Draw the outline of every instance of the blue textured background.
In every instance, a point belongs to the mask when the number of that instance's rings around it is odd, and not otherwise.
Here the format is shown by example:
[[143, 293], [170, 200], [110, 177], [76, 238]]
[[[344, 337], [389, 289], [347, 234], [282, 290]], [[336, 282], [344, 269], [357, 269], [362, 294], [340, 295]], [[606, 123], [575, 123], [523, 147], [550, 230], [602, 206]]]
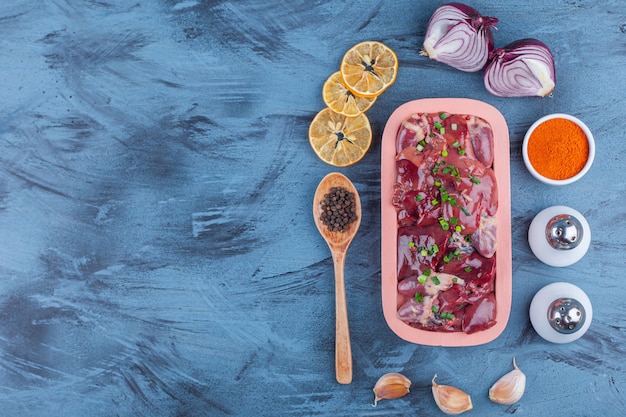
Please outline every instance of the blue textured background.
[[[624, 269], [626, 248], [626, 126], [624, 118], [626, 83], [626, 14], [623, 0], [471, 1], [482, 14], [499, 17], [496, 47], [526, 36], [540, 39], [550, 46], [556, 58], [557, 87], [553, 98], [496, 99], [485, 91], [480, 73], [466, 74], [418, 56], [428, 19], [440, 1], [238, 1], [14, 0], [0, 5], [0, 414], [8, 416], [362, 416], [441, 415], [430, 394], [430, 379], [438, 372], [440, 383], [459, 386], [472, 395], [475, 407], [467, 416], [618, 416], [626, 411], [626, 290]], [[388, 115], [403, 102], [425, 97], [468, 97], [486, 101], [502, 111], [510, 128], [513, 238], [513, 303], [508, 327], [495, 342], [471, 348], [433, 348], [406, 343], [393, 334], [383, 320], [380, 296], [380, 136]], [[400, 64], [397, 81], [368, 112], [375, 140], [364, 161], [341, 171], [352, 179], [361, 194], [364, 209], [362, 226], [347, 256], [346, 281], [354, 360], [354, 383], [342, 387], [334, 379], [334, 294], [330, 254], [311, 219], [312, 196], [320, 179], [334, 169], [318, 160], [308, 145], [307, 132], [312, 117], [322, 108], [321, 87], [351, 45], [368, 38], [383, 41], [397, 52]], [[526, 129], [540, 116], [563, 111], [583, 119], [597, 137], [597, 160], [588, 175], [574, 185], [555, 189], [534, 181], [522, 166], [521, 143]], [[528, 306], [535, 291], [555, 280], [572, 282], [588, 293], [594, 306], [594, 321], [585, 337], [566, 346], [543, 342], [528, 323]], [[592, 229], [592, 246], [582, 261], [568, 268], [545, 267], [531, 253], [526, 240], [527, 227], [537, 211], [555, 204], [569, 205], [586, 215]], [[486, 397], [489, 386], [510, 368], [513, 355], [528, 378], [527, 393], [513, 406], [493, 405]], [[372, 387], [380, 375], [400, 371], [413, 381], [412, 392], [402, 399], [382, 402], [374, 409]]]

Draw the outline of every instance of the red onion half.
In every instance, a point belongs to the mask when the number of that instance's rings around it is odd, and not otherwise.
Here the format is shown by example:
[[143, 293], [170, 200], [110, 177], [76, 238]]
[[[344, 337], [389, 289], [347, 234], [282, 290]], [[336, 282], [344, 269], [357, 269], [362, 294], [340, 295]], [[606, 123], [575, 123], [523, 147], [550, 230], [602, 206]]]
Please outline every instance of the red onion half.
[[486, 88], [491, 94], [502, 97], [514, 97], [537, 96], [542, 97], [551, 95], [555, 87], [556, 79], [554, 58], [549, 48], [543, 43], [535, 39], [521, 39], [501, 48], [495, 49], [492, 53], [484, 73], [484, 83]]
[[490, 29], [498, 22], [497, 18], [481, 16], [476, 10], [469, 6], [459, 3], [448, 3], [437, 8], [429, 20], [424, 42], [420, 55], [427, 56], [431, 59], [448, 65], [465, 72], [475, 72], [481, 70], [487, 62], [494, 45], [493, 36]]

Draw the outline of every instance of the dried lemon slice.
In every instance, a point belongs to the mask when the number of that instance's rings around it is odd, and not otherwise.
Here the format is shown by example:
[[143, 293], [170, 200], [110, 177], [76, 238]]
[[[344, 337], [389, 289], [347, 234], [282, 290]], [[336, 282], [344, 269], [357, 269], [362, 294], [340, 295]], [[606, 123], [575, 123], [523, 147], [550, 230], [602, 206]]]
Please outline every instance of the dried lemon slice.
[[324, 84], [322, 93], [324, 102], [329, 108], [335, 112], [349, 117], [353, 117], [369, 109], [376, 100], [376, 97], [366, 98], [368, 97], [356, 97], [344, 84], [339, 71], [331, 75]]
[[366, 115], [362, 113], [354, 117], [347, 117], [333, 111], [329, 108], [325, 108], [317, 114], [311, 123], [309, 130], [309, 140], [313, 149], [320, 159], [333, 166], [342, 167], [350, 166], [362, 159], [370, 147], [372, 139], [372, 133], [370, 124]]
[[365, 41], [354, 46], [346, 52], [341, 62], [340, 71], [342, 79], [347, 88], [354, 94], [360, 97], [375, 97], [379, 95], [386, 89], [393, 84], [396, 78], [398, 67], [398, 60], [395, 52], [385, 45], [376, 41]]

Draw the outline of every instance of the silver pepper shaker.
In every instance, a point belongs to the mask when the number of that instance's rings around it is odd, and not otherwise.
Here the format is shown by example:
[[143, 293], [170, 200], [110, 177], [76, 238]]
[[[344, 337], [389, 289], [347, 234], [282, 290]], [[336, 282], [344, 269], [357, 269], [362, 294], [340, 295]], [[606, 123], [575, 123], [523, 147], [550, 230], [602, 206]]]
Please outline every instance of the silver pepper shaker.
[[528, 239], [531, 250], [538, 259], [549, 266], [562, 267], [571, 265], [578, 261], [585, 255], [589, 248], [591, 240], [591, 233], [589, 225], [583, 215], [574, 209], [566, 206], [551, 206], [538, 213], [531, 223], [528, 233]]
[[536, 332], [544, 339], [553, 343], [568, 343], [576, 340], [583, 336], [589, 328], [591, 324], [593, 313], [591, 302], [583, 290], [572, 284], [564, 282], [557, 282], [548, 285], [539, 290], [532, 299], [530, 307], [530, 317], [531, 323]]

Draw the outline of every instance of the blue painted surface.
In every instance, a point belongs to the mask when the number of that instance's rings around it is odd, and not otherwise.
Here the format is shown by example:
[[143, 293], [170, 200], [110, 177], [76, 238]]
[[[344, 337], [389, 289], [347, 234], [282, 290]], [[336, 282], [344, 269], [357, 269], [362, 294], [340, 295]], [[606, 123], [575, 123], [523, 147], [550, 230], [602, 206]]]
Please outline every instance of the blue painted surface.
[[[471, 1], [480, 12], [499, 18], [496, 47], [523, 37], [536, 37], [550, 46], [556, 58], [557, 87], [553, 98], [496, 99], [485, 91], [480, 74], [466, 74], [418, 56], [428, 18], [440, 2], [420, 1], [144, 1], [14, 0], [0, 5], [0, 408], [6, 416], [240, 416], [277, 415], [362, 416], [441, 415], [430, 394], [430, 378], [438, 372], [438, 383], [456, 385], [473, 395], [474, 409], [467, 416], [618, 416], [626, 411], [626, 318], [624, 272], [626, 245], [626, 132], [623, 101], [626, 88], [626, 18], [623, 1]], [[384, 323], [380, 297], [380, 136], [387, 117], [401, 103], [418, 98], [459, 96], [487, 101], [502, 112], [510, 126], [513, 239], [513, 303], [508, 327], [494, 343], [470, 348], [434, 348], [403, 342]], [[342, 386], [334, 378], [334, 295], [330, 254], [311, 219], [312, 196], [321, 177], [335, 169], [319, 161], [308, 146], [307, 133], [311, 118], [322, 108], [321, 87], [351, 45], [366, 39], [382, 40], [396, 51], [401, 62], [397, 80], [368, 113], [376, 139], [365, 159], [341, 171], [353, 180], [363, 198], [363, 223], [347, 257], [346, 280], [354, 362], [354, 383]], [[581, 181], [563, 188], [546, 187], [530, 177], [523, 165], [520, 146], [525, 131], [539, 116], [564, 111], [583, 119], [597, 137], [596, 163]], [[581, 261], [567, 269], [544, 266], [532, 254], [525, 239], [528, 226], [537, 211], [554, 204], [567, 204], [586, 215], [593, 233], [591, 249]], [[574, 343], [554, 346], [536, 335], [527, 316], [531, 298], [542, 286], [555, 281], [573, 282], [588, 294], [595, 308], [590, 332]], [[513, 355], [528, 378], [527, 394], [513, 406], [493, 405], [487, 398], [488, 387], [510, 368]], [[410, 395], [373, 406], [372, 387], [380, 375], [393, 371], [402, 372], [414, 382]]]

